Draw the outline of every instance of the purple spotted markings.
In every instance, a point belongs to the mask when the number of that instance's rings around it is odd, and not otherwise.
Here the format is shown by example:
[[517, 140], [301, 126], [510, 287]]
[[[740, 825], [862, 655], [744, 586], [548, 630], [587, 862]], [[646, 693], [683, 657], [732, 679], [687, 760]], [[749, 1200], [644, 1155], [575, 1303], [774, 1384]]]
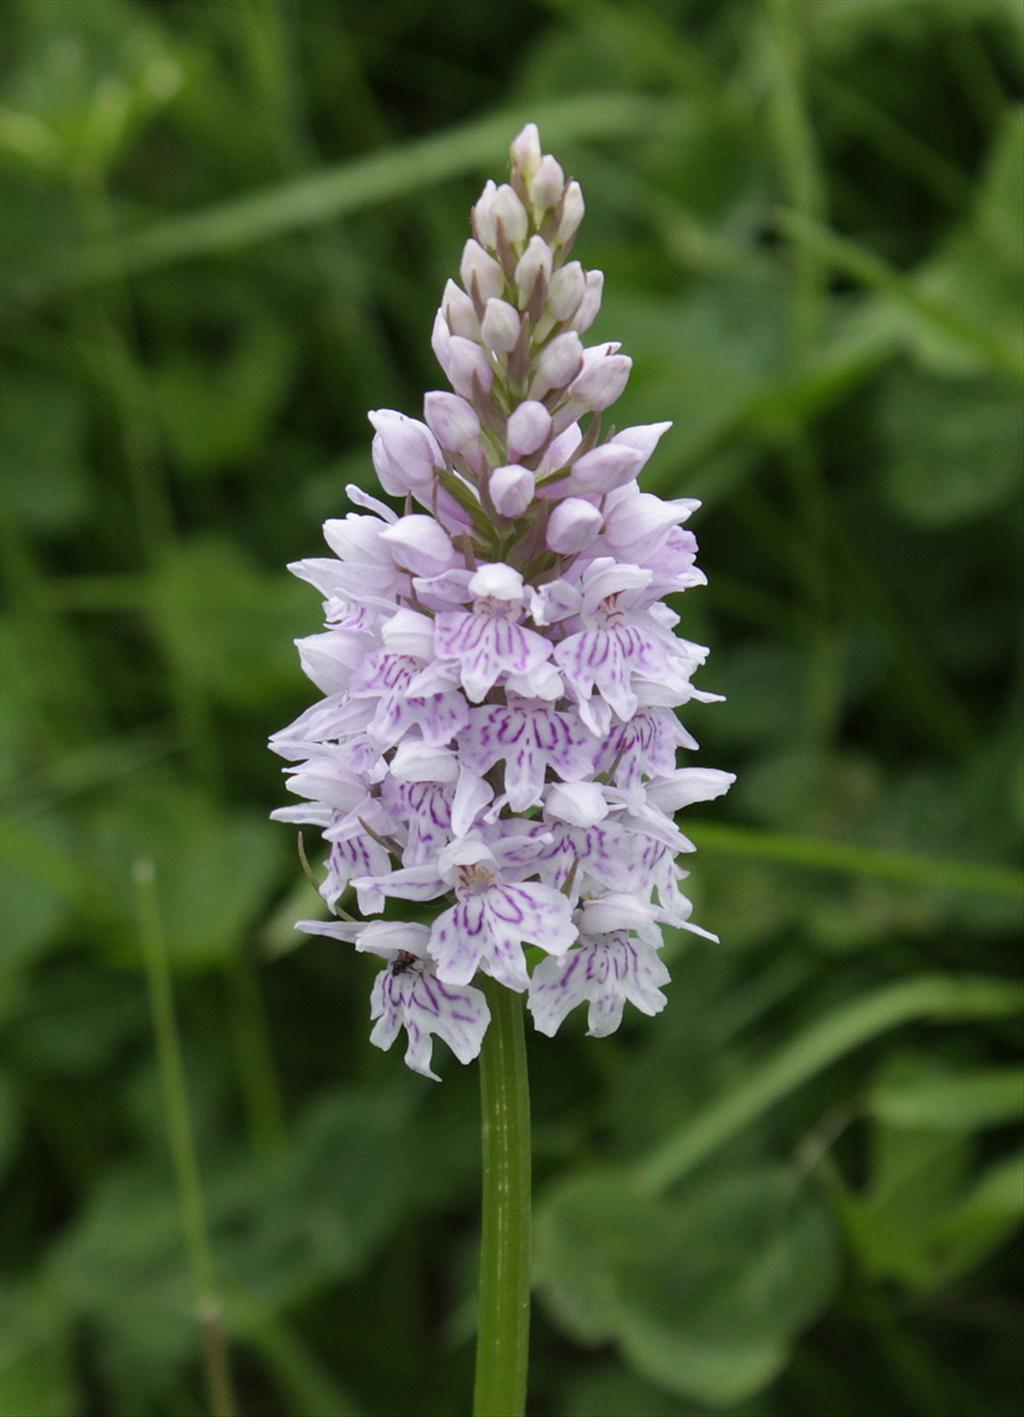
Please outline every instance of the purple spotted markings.
[[688, 519], [700, 504], [641, 492], [638, 479], [669, 423], [602, 432], [602, 415], [624, 390], [632, 363], [615, 342], [584, 347], [582, 339], [599, 312], [604, 277], [569, 258], [584, 210], [582, 195], [528, 124], [512, 143], [509, 182], [487, 184], [475, 207], [456, 282], [448, 281], [430, 340], [450, 388], [426, 394], [422, 421], [388, 409], [371, 412], [373, 465], [386, 500], [350, 485], [354, 511], [323, 526], [330, 556], [308, 558], [289, 567], [323, 596], [324, 629], [297, 642], [302, 668], [324, 697], [270, 739], [297, 803], [273, 813], [277, 819], [320, 832], [324, 845], [319, 892], [335, 919], [299, 922], [298, 929], [345, 942], [384, 961], [371, 995], [372, 1043], [387, 1050], [404, 1031], [408, 1066], [431, 1079], [433, 1039], [440, 1038], [463, 1064], [477, 1057], [490, 1018], [480, 976], [525, 995], [537, 1030], [552, 1036], [571, 1011], [586, 1004], [589, 1034], [602, 1037], [618, 1028], [626, 1003], [651, 1016], [664, 1008], [663, 926], [716, 939], [694, 922], [678, 857], [694, 849], [674, 820], [681, 808], [722, 795], [734, 780], [729, 772], [676, 765], [679, 751], [698, 748], [676, 711], [690, 702], [717, 699], [691, 682], [709, 651], [683, 637], [665, 598], [704, 584]]

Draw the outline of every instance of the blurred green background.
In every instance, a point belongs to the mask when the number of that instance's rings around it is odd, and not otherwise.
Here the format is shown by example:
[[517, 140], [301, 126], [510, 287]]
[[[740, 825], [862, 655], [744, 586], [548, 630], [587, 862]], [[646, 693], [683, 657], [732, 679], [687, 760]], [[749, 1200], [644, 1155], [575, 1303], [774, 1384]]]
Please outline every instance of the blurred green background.
[[0, 1231], [5, 1245], [2, 1408], [7, 1417], [191, 1417], [206, 1410], [191, 1288], [157, 1073], [132, 864], [150, 858], [173, 975], [218, 1278], [244, 1417], [459, 1417], [470, 1392], [478, 1189], [476, 1075], [445, 1054], [443, 1086], [424, 1083], [366, 1042], [370, 962], [290, 927], [316, 907], [288, 830], [265, 820], [283, 791], [264, 739], [311, 701], [290, 638], [317, 629], [318, 601], [283, 565], [320, 550], [319, 522], [345, 512], [344, 483], [371, 485], [366, 408], [418, 409], [437, 379], [427, 333], [483, 177], [503, 173], [508, 139], [530, 118], [588, 195], [579, 258], [606, 271], [608, 298], [593, 338], [620, 338], [636, 364], [617, 422], [676, 421], [645, 480], [651, 490], [705, 499], [695, 524], [711, 588], [686, 596], [684, 632], [714, 647], [703, 681], [729, 703], [686, 712], [706, 762], [741, 774], [729, 799], [692, 813], [697, 914], [723, 944], [672, 940], [670, 1009], [598, 1043], [576, 1017], [555, 1042], [531, 1038], [538, 1203], [538, 1280], [531, 1390], [534, 1417], [865, 1417], [1004, 1417], [1021, 1410], [1018, 984], [1020, 768], [1022, 30], [1021, 0], [437, 0], [26, 0], [6, 6], [3, 60], [4, 894]]

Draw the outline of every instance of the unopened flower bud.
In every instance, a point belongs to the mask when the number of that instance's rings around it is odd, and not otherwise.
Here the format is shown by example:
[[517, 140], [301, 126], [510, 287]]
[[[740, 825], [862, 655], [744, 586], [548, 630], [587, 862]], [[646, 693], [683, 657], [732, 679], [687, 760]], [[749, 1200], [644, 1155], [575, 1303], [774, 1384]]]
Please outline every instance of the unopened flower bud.
[[672, 427], [671, 420], [649, 425], [640, 425], [629, 427], [616, 434], [610, 441], [612, 445], [629, 447], [641, 453], [643, 460], [640, 465], [641, 469], [650, 458], [662, 436]]
[[614, 402], [622, 393], [627, 383], [632, 364], [631, 357], [619, 354], [609, 354], [586, 366], [570, 386], [569, 392], [572, 399], [577, 400], [593, 411], [602, 410]]
[[588, 828], [596, 825], [608, 816], [609, 808], [602, 786], [595, 782], [554, 783], [548, 790], [545, 801], [546, 812], [548, 816], [575, 826]]
[[546, 279], [550, 279], [552, 267], [552, 253], [546, 242], [538, 235], [534, 235], [530, 240], [523, 255], [516, 266], [515, 279], [521, 303], [525, 304], [529, 299], [537, 279], [541, 275]]
[[624, 548], [642, 544], [652, 548], [659, 545], [670, 528], [686, 520], [700, 504], [694, 499], [680, 499], [665, 501], [653, 494], [638, 493], [634, 495], [622, 495], [607, 512], [605, 534], [608, 545], [618, 552]]
[[644, 455], [635, 449], [610, 441], [584, 454], [572, 466], [568, 490], [572, 492], [605, 493], [630, 481], [636, 474], [645, 461]]
[[551, 426], [551, 415], [541, 402], [528, 400], [519, 405], [509, 417], [507, 427], [507, 437], [509, 453], [515, 457], [526, 456], [533, 453], [545, 443], [550, 434]]
[[540, 468], [543, 473], [550, 473], [565, 466], [576, 451], [582, 439], [582, 432], [576, 421], [560, 429], [554, 429], [554, 419], [551, 423], [552, 428], [557, 434], [545, 449]]
[[434, 627], [432, 618], [409, 608], [404, 607], [397, 610], [382, 626], [381, 637], [385, 647], [390, 653], [414, 656], [429, 660], [432, 653]]
[[520, 244], [525, 240], [528, 228], [528, 219], [526, 211], [511, 185], [503, 184], [496, 190], [493, 206], [496, 222], [500, 224], [506, 239], [513, 244]]
[[471, 405], [459, 395], [445, 391], [437, 391], [426, 394], [424, 401], [424, 411], [427, 424], [440, 445], [451, 452], [464, 454], [474, 451], [478, 445], [481, 431], [479, 419]]
[[490, 496], [495, 508], [503, 517], [516, 518], [522, 515], [533, 500], [535, 485], [534, 476], [529, 470], [516, 464], [511, 464], [495, 469], [491, 476], [489, 484]]
[[536, 213], [541, 214], [555, 206], [561, 198], [564, 186], [564, 173], [556, 159], [549, 155], [543, 158], [536, 173], [528, 185], [530, 199]]
[[452, 566], [456, 559], [453, 544], [444, 529], [430, 516], [423, 514], [413, 514], [399, 519], [380, 533], [380, 540], [389, 544], [397, 564], [419, 576], [437, 576]]
[[528, 181], [540, 166], [542, 154], [539, 133], [536, 123], [527, 123], [510, 145], [510, 157], [513, 167], [518, 169], [524, 179]]
[[396, 780], [412, 782], [453, 782], [458, 774], [458, 760], [447, 747], [436, 747], [414, 739], [405, 739], [398, 746], [390, 765], [390, 771]]
[[562, 211], [556, 235], [557, 243], [563, 244], [571, 240], [575, 235], [584, 215], [585, 207], [582, 191], [578, 182], [572, 180], [565, 189]]
[[475, 382], [486, 392], [490, 389], [493, 379], [493, 370], [485, 352], [475, 342], [460, 336], [452, 336], [449, 343], [449, 359], [446, 371], [454, 389], [465, 398], [473, 398]]
[[476, 238], [481, 245], [493, 249], [496, 243], [496, 220], [494, 206], [496, 187], [493, 181], [488, 180], [481, 195], [472, 211], [472, 225]]
[[430, 483], [436, 471], [444, 466], [443, 455], [430, 429], [418, 421], [398, 412], [384, 409], [370, 412], [368, 417], [376, 432], [372, 447], [373, 463], [384, 490], [391, 495], [401, 496]]
[[505, 284], [503, 272], [497, 261], [485, 251], [477, 241], [469, 239], [465, 244], [460, 265], [460, 277], [466, 290], [472, 294], [474, 278], [479, 297], [485, 301], [489, 298], [501, 296]]
[[487, 302], [480, 328], [484, 344], [497, 353], [507, 353], [514, 348], [519, 336], [521, 323], [519, 314], [512, 305], [501, 299], [491, 298]]
[[521, 602], [523, 596], [524, 586], [522, 575], [514, 568], [500, 562], [496, 562], [484, 566], [474, 573], [469, 582], [469, 592], [477, 599], [493, 599], [510, 602]]
[[584, 290], [579, 304], [572, 318], [572, 327], [581, 334], [591, 327], [600, 310], [603, 290], [604, 274], [599, 269], [587, 272]]
[[583, 361], [583, 348], [576, 332], [567, 332], [556, 337], [541, 353], [538, 363], [538, 382], [545, 390], [553, 388], [564, 388], [572, 382], [581, 369]]
[[547, 299], [547, 309], [556, 321], [566, 320], [573, 315], [582, 300], [586, 286], [586, 280], [582, 267], [578, 261], [568, 263], [553, 274], [550, 284]]
[[472, 339], [479, 338], [480, 326], [471, 298], [457, 285], [449, 279], [444, 290], [441, 307], [446, 321], [451, 332]]
[[558, 503], [552, 512], [547, 526], [546, 541], [549, 548], [562, 554], [576, 554], [595, 540], [601, 528], [603, 518], [599, 509], [582, 498], [570, 497]]

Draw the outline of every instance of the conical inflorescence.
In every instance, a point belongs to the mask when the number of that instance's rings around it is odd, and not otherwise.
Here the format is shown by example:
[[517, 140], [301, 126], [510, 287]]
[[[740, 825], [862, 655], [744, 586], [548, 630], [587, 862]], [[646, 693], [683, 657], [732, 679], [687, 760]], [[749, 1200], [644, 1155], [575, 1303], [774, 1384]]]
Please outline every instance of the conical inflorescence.
[[[387, 409], [371, 413], [373, 462], [383, 492], [400, 500], [401, 511], [351, 485], [347, 495], [359, 510], [323, 526], [332, 557], [303, 560], [289, 568], [324, 596], [325, 630], [298, 642], [303, 669], [325, 697], [270, 740], [301, 803], [275, 812], [276, 819], [320, 828], [327, 850], [322, 896], [333, 912], [351, 886], [363, 918], [300, 922], [300, 930], [336, 937], [387, 961], [373, 985], [371, 1041], [387, 1049], [404, 1027], [409, 1066], [431, 1078], [432, 1036], [442, 1037], [462, 1063], [477, 1056], [490, 1017], [477, 975], [524, 992], [537, 1029], [552, 1036], [572, 1008], [586, 1002], [591, 1035], [615, 1030], [627, 1001], [649, 1015], [665, 1007], [662, 924], [695, 931], [677, 857], [693, 847], [673, 822], [680, 807], [725, 793], [734, 777], [720, 770], [677, 766], [677, 749], [697, 747], [674, 711], [692, 699], [714, 699], [691, 684], [708, 651], [678, 636], [665, 597], [704, 583], [686, 521], [698, 503], [643, 493], [637, 480], [669, 423], [606, 432], [605, 412], [626, 386], [632, 362], [614, 342], [585, 347], [582, 338], [600, 310], [603, 276], [569, 259], [585, 204], [529, 124], [512, 143], [509, 183], [488, 183], [475, 207], [457, 283], [447, 282], [431, 343], [451, 390], [426, 394], [423, 422]], [[432, 923], [401, 922], [402, 902], [430, 903]], [[545, 952], [530, 973], [524, 946]]]

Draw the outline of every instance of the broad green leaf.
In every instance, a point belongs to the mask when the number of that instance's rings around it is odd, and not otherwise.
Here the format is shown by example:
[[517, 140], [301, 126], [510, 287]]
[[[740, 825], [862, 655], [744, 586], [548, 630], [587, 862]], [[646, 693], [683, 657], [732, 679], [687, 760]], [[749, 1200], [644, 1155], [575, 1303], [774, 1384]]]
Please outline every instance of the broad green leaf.
[[625, 1176], [581, 1176], [556, 1187], [539, 1208], [536, 1221], [535, 1280], [558, 1321], [583, 1342], [595, 1344], [608, 1340], [617, 1332], [617, 1310], [622, 1271], [633, 1255], [651, 1253], [665, 1234], [669, 1219], [668, 1209], [641, 1199]]
[[50, 1295], [34, 1284], [14, 1286], [5, 1283], [4, 1301], [1, 1310], [3, 1342], [0, 1346], [0, 1417], [78, 1417], [84, 1408], [74, 1373], [72, 1337]]
[[[272, 703], [274, 694], [282, 701], [302, 683], [292, 640], [295, 636], [319, 629], [320, 616], [315, 594], [287, 574], [259, 572], [235, 543], [204, 537], [180, 546], [161, 566], [151, 585], [149, 604], [174, 655], [176, 672], [186, 675], [216, 702], [244, 712], [258, 702]], [[282, 725], [267, 720], [260, 737]]]
[[949, 1130], [912, 1130], [880, 1122], [873, 1131], [871, 1179], [861, 1192], [846, 1194], [841, 1204], [847, 1228], [865, 1273], [874, 1280], [895, 1280], [915, 1290], [931, 1293], [972, 1269], [1008, 1239], [1024, 1220], [1024, 1179], [1020, 1154], [993, 1163], [980, 1177], [970, 1177], [972, 1146], [964, 1134]]
[[876, 414], [882, 449], [880, 473], [888, 499], [907, 518], [928, 527], [956, 526], [1009, 505], [1018, 493], [1024, 445], [1019, 395], [1009, 388], [980, 377], [944, 378], [904, 367], [894, 372], [882, 385]]
[[90, 967], [76, 957], [53, 964], [44, 988], [31, 988], [10, 1027], [11, 1046], [20, 1064], [34, 1076], [63, 1078], [94, 1078], [115, 1063], [139, 1038], [148, 1036], [149, 1020], [145, 996], [137, 981]]
[[940, 1283], [948, 1284], [971, 1270], [1019, 1230], [1024, 1220], [1024, 1153], [1019, 1152], [993, 1162], [981, 1175], [959, 1204], [948, 1211], [937, 1226], [936, 1247], [941, 1254]]
[[142, 857], [152, 861], [156, 869], [156, 888], [172, 968], [201, 970], [224, 962], [235, 953], [246, 931], [254, 924], [278, 878], [285, 844], [258, 812], [220, 808], [199, 791], [156, 778], [107, 796], [92, 814], [82, 834], [82, 849], [92, 865], [103, 899], [98, 905], [97, 932], [107, 952], [120, 963], [140, 963], [135, 892], [132, 880], [133, 863]]
[[17, 1151], [21, 1136], [23, 1116], [23, 1106], [21, 1090], [16, 1079], [8, 1067], [0, 1067], [0, 1180], [4, 1179]]
[[15, 374], [5, 378], [4, 417], [0, 425], [0, 459], [4, 469], [5, 511], [31, 531], [49, 534], [66, 533], [79, 525], [87, 508], [88, 489], [84, 455], [86, 405], [81, 388], [70, 382], [48, 376]]
[[575, 1178], [557, 1187], [542, 1209], [538, 1234], [540, 1287], [557, 1315], [573, 1334], [589, 1342], [611, 1337], [643, 1376], [679, 1395], [726, 1408], [763, 1388], [785, 1363], [792, 1340], [827, 1301], [836, 1273], [832, 1230], [821, 1206], [773, 1169], [755, 1166], [742, 1172], [711, 1174], [667, 1204], [644, 1199], [623, 1179]]
[[636, 372], [622, 406], [622, 417], [630, 422], [652, 421], [669, 408], [676, 424], [660, 450], [647, 486], [664, 493], [678, 486], [677, 476], [743, 423], [768, 390], [777, 384], [786, 371], [785, 310], [787, 287], [779, 277], [741, 271], [697, 279], [671, 301], [613, 283], [602, 312], [602, 329], [612, 330], [634, 360]]
[[[75, 7], [23, 4], [19, 16], [26, 60], [15, 68], [10, 85], [10, 101], [19, 121], [6, 149], [47, 171], [55, 168], [90, 177], [107, 172], [145, 125], [178, 92], [183, 76], [177, 61], [157, 25], [147, 22], [139, 8], [122, 0], [77, 0]], [[23, 128], [37, 125], [48, 137], [33, 144], [19, 140]]]
[[[273, 1342], [273, 1316], [289, 1305], [302, 1303], [327, 1285], [356, 1273], [390, 1232], [416, 1204], [417, 1184], [408, 1144], [408, 1095], [352, 1090], [315, 1103], [302, 1115], [287, 1150], [273, 1161], [259, 1164], [238, 1151], [214, 1166], [200, 1156], [215, 1266], [223, 1295], [228, 1333], [244, 1342], [248, 1326], [265, 1342]], [[48, 1274], [69, 1317], [95, 1325], [105, 1337], [100, 1361], [106, 1378], [120, 1390], [160, 1390], [184, 1364], [198, 1358], [198, 1330], [182, 1222], [169, 1154], [159, 1168], [151, 1162], [109, 1170], [81, 1215], [58, 1242], [48, 1264]], [[295, 1352], [278, 1341], [275, 1366], [289, 1365], [295, 1382]]]
[[154, 371], [154, 388], [161, 417], [185, 473], [201, 477], [238, 467], [262, 449], [287, 394], [294, 367], [296, 348], [284, 322], [250, 308], [248, 316], [237, 321], [231, 346], [210, 357], [187, 345], [160, 363]]
[[3, 824], [4, 849], [0, 866], [0, 922], [4, 944], [0, 959], [0, 972], [6, 980], [62, 946], [62, 929], [77, 905], [85, 904], [92, 892], [84, 890], [80, 872], [72, 858], [74, 836], [70, 822], [59, 818], [38, 816], [28, 820], [12, 820]]
[[581, 1374], [571, 1381], [564, 1402], [564, 1417], [594, 1417], [595, 1413], [628, 1413], [630, 1417], [700, 1417], [701, 1409], [690, 1404], [682, 1405], [678, 1396], [669, 1394], [654, 1387], [626, 1368], [616, 1363], [597, 1364], [591, 1360]]

